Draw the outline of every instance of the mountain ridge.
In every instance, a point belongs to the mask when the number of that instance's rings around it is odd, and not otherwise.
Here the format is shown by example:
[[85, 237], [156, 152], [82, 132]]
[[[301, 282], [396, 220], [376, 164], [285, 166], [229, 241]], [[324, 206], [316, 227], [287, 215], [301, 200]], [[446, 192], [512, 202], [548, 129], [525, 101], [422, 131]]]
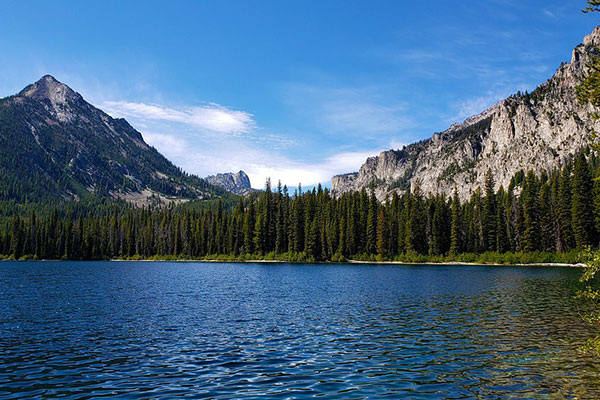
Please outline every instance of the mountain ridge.
[[93, 196], [123, 199], [138, 205], [160, 204], [210, 198], [226, 195], [225, 191], [193, 175], [186, 174], [144, 141], [143, 136], [124, 119], [116, 119], [89, 103], [79, 94], [50, 75], [45, 75], [37, 81], [27, 86], [17, 94], [0, 99], [0, 173], [4, 178], [0, 183], [0, 199], [21, 201], [64, 200]]
[[573, 49], [570, 62], [561, 64], [554, 75], [531, 93], [513, 95], [498, 102], [482, 112], [450, 126], [447, 130], [433, 134], [431, 138], [420, 141], [396, 150], [388, 150], [366, 160], [357, 173], [336, 175], [332, 179], [332, 192], [336, 195], [373, 186], [379, 201], [394, 193], [418, 188], [425, 194], [452, 194], [455, 186], [461, 199], [468, 199], [477, 189], [483, 187], [485, 172], [489, 169], [495, 174], [496, 189], [501, 185], [507, 187], [513, 175], [521, 170], [549, 171], [563, 165], [581, 149], [593, 140], [592, 130], [600, 128], [600, 123], [592, 118], [592, 105], [578, 103], [574, 89], [585, 72], [585, 65], [595, 56], [599, 55], [600, 39], [600, 26], [598, 26]]

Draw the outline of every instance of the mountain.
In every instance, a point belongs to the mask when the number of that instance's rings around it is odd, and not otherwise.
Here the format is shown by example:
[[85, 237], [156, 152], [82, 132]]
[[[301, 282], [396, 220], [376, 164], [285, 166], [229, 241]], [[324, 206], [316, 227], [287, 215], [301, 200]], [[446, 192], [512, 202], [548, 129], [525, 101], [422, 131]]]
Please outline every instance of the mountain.
[[376, 196], [381, 200], [394, 192], [401, 192], [417, 185], [424, 194], [444, 193], [448, 195], [453, 193], [455, 185], [461, 199], [467, 199], [477, 188], [482, 187], [486, 171], [490, 169], [494, 175], [497, 189], [501, 184], [506, 188], [514, 174], [521, 170], [549, 171], [562, 166], [593, 139], [592, 129], [600, 130], [600, 122], [592, 118], [593, 108], [588, 104], [579, 104], [574, 89], [581, 81], [591, 57], [600, 55], [600, 27], [596, 27], [573, 51], [570, 63], [562, 64], [553, 76], [530, 94], [517, 94], [503, 100], [478, 115], [473, 116], [441, 133], [435, 133], [432, 137], [397, 150], [384, 151], [378, 156], [368, 158], [358, 172], [332, 177], [332, 192], [338, 196], [349, 191], [360, 190], [374, 184]]
[[207, 182], [213, 185], [218, 186], [233, 194], [244, 195], [250, 193], [252, 190], [249, 178], [247, 174], [241, 170], [236, 173], [220, 173], [216, 175], [212, 175], [205, 178]]
[[222, 189], [218, 188], [195, 176], [186, 174], [145, 142], [141, 134], [132, 127], [126, 120], [113, 118], [84, 100], [82, 96], [47, 74], [37, 82], [26, 87], [16, 95], [0, 99], [0, 199], [39, 201], [86, 198], [92, 196], [119, 198], [138, 204], [160, 203], [211, 198], [226, 194]]

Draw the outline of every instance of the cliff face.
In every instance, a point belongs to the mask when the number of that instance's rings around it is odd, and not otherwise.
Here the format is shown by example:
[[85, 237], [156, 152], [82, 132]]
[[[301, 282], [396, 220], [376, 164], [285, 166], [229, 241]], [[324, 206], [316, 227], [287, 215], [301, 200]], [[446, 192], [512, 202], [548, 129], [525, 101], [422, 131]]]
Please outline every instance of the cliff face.
[[209, 176], [205, 180], [211, 184], [218, 186], [232, 193], [240, 195], [244, 195], [252, 191], [250, 181], [248, 175], [244, 171], [240, 171], [236, 173], [223, 173], [215, 175]]
[[358, 173], [339, 175], [332, 178], [332, 192], [337, 195], [369, 187], [373, 182], [377, 197], [381, 200], [395, 191], [399, 192], [418, 185], [424, 194], [444, 193], [452, 195], [455, 184], [460, 198], [465, 200], [479, 187], [483, 187], [484, 175], [489, 168], [493, 172], [497, 188], [501, 185], [507, 187], [512, 176], [520, 170], [549, 171], [561, 166], [576, 153], [593, 139], [590, 131], [600, 129], [600, 122], [592, 118], [592, 106], [577, 102], [575, 90], [585, 72], [585, 67], [592, 56], [600, 54], [600, 27], [596, 27], [572, 53], [571, 62], [561, 65], [553, 77], [540, 86], [531, 94], [515, 95], [503, 100], [481, 113], [451, 127], [442, 133], [436, 133], [429, 139], [407, 146], [400, 150], [383, 151], [379, 156], [369, 158], [361, 167]]

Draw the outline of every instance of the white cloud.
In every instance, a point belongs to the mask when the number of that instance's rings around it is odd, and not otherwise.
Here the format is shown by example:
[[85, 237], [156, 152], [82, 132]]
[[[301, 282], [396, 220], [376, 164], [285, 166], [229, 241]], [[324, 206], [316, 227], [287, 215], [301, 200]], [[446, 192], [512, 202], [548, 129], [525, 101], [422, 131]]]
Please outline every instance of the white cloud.
[[146, 131], [142, 135], [145, 141], [152, 146], [158, 149], [162, 149], [163, 154], [167, 156], [173, 155], [178, 156], [185, 152], [188, 146], [188, 144], [183, 140], [177, 137], [170, 135], [158, 133], [153, 133]]
[[301, 116], [313, 121], [320, 129], [334, 133], [339, 133], [364, 136], [400, 132], [415, 125], [411, 117], [406, 114], [406, 104], [391, 99], [384, 95], [386, 88], [374, 87], [366, 87], [350, 88], [338, 87], [330, 88], [299, 84], [289, 84], [284, 87], [285, 100]]
[[[278, 180], [292, 189], [300, 183], [306, 188], [321, 183], [327, 186], [333, 175], [357, 171], [368, 157], [378, 154], [380, 149], [364, 151], [351, 151], [332, 148], [323, 158], [312, 160], [310, 154], [301, 154], [301, 159], [284, 151], [299, 144], [295, 138], [265, 132], [262, 128], [257, 126], [251, 114], [241, 111], [237, 111], [214, 104], [203, 107], [191, 107], [171, 108], [156, 104], [115, 101], [107, 101], [101, 106], [114, 117], [126, 117], [137, 127], [141, 128], [144, 139], [164, 155], [186, 171], [202, 177], [224, 172], [243, 170], [248, 174], [253, 188], [262, 188], [269, 177], [275, 186]], [[401, 124], [399, 109], [360, 99], [359, 93], [343, 91], [321, 106], [326, 113], [322, 117], [329, 128], [335, 127], [340, 130], [351, 129], [359, 132], [367, 129], [369, 133], [392, 130]], [[392, 140], [389, 147], [402, 146]]]
[[174, 161], [185, 170], [203, 177], [209, 175], [224, 172], [243, 170], [249, 175], [252, 186], [259, 189], [263, 187], [266, 179], [270, 178], [275, 186], [278, 180], [292, 188], [300, 183], [304, 186], [313, 186], [319, 183], [326, 185], [330, 182], [332, 176], [338, 174], [357, 171], [367, 158], [378, 154], [380, 150], [364, 151], [345, 151], [337, 152], [323, 159], [313, 162], [307, 161], [303, 162], [292, 159], [283, 155], [279, 152], [269, 150], [251, 143], [247, 143], [235, 137], [218, 143], [206, 143], [202, 145], [194, 145], [192, 141], [187, 141], [172, 134], [162, 133], [151, 133], [145, 132], [144, 138], [166, 156]]
[[102, 104], [102, 108], [112, 115], [118, 117], [131, 117], [146, 120], [151, 120], [175, 122], [191, 125], [201, 129], [219, 133], [230, 134], [242, 134], [252, 131], [255, 126], [255, 122], [252, 114], [242, 111], [232, 110], [226, 107], [212, 103], [206, 106], [196, 107], [185, 107], [181, 109], [174, 109], [154, 104], [138, 103], [119, 101], [107, 101]]
[[287, 159], [279, 159], [274, 162], [258, 162], [249, 164], [246, 171], [250, 177], [253, 187], [257, 188], [261, 188], [267, 178], [270, 178], [274, 185], [279, 180], [290, 187], [295, 187], [300, 183], [304, 186], [313, 186], [319, 183], [327, 185], [333, 176], [339, 174], [358, 171], [359, 167], [365, 162], [367, 158], [378, 154], [379, 150], [372, 151], [363, 151], [335, 153], [321, 161], [310, 163], [295, 162]]

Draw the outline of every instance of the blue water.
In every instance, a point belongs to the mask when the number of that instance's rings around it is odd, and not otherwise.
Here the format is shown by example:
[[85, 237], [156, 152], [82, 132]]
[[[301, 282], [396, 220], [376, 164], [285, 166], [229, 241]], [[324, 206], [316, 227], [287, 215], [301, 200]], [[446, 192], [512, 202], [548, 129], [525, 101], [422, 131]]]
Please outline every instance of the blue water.
[[578, 316], [578, 303], [573, 299], [580, 271], [566, 268], [530, 268], [520, 267], [237, 264], [144, 262], [0, 262], [0, 398], [7, 398], [202, 398], [321, 399], [402, 398], [600, 398], [600, 363], [593, 357], [580, 354], [577, 349], [591, 333]]

